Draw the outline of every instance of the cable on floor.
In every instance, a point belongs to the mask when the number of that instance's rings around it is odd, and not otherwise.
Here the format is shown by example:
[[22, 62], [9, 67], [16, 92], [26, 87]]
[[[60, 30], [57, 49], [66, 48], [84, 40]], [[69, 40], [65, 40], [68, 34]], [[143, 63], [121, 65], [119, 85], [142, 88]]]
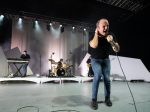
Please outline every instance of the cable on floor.
[[39, 112], [39, 108], [35, 106], [23, 106], [25, 107], [18, 108], [17, 111], [18, 112], [23, 109], [28, 108], [33, 108], [37, 110], [37, 112]]
[[137, 112], [137, 109], [134, 97], [128, 82], [126, 78], [126, 76], [124, 72], [119, 58], [117, 53], [116, 52], [116, 56], [118, 60], [119, 64], [120, 67], [123, 74], [125, 78], [125, 81], [127, 85], [131, 95], [135, 109], [136, 112]]

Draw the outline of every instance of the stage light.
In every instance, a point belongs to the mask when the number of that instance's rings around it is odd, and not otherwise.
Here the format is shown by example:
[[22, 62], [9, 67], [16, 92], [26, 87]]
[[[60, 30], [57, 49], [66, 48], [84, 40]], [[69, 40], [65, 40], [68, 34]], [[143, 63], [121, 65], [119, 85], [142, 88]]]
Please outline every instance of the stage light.
[[35, 19], [35, 25], [39, 24], [38, 23], [37, 19], [36, 21]]
[[5, 15], [0, 15], [0, 20], [3, 20], [4, 16]]
[[75, 31], [75, 27], [73, 25], [72, 30], [73, 34]]
[[41, 30], [40, 26], [39, 21], [35, 20], [34, 23], [34, 27], [37, 32], [40, 32]]
[[62, 25], [59, 26], [62, 27]]
[[84, 31], [86, 31], [86, 28], [84, 28]]
[[22, 30], [23, 26], [22, 18], [19, 18], [17, 24], [17, 28], [21, 30]]
[[22, 18], [20, 17], [18, 22], [21, 23], [22, 23]]
[[0, 26], [2, 24], [4, 17], [4, 15], [0, 15]]
[[49, 32], [52, 26], [52, 23], [50, 23], [46, 25], [46, 28]]

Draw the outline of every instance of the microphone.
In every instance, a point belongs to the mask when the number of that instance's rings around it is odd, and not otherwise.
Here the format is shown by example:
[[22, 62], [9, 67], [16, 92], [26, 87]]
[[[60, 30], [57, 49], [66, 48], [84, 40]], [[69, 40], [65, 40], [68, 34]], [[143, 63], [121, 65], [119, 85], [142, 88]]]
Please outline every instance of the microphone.
[[56, 52], [51, 53], [54, 55], [55, 53]]
[[119, 44], [117, 43], [113, 40], [113, 36], [112, 35], [108, 35], [106, 38], [109, 43], [110, 43], [112, 47], [115, 52], [119, 52], [120, 48]]
[[109, 41], [109, 42], [113, 48], [113, 46], [117, 46], [116, 45], [114, 41]]
[[115, 41], [114, 43], [113, 36], [111, 35], [107, 35], [106, 40], [107, 38], [107, 41], [112, 45], [110, 46], [115, 46]]

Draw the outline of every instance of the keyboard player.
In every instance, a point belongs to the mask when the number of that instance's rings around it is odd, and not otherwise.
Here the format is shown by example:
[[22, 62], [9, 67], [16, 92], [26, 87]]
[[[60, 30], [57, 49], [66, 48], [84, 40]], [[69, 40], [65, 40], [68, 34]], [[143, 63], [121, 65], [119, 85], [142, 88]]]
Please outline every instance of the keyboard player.
[[[22, 76], [20, 77], [26, 77], [27, 73], [27, 67], [29, 63], [23, 63], [22, 67], [20, 71]], [[20, 57], [21, 59], [26, 60], [30, 60], [30, 56], [27, 52], [26, 50], [24, 51], [23, 52]]]

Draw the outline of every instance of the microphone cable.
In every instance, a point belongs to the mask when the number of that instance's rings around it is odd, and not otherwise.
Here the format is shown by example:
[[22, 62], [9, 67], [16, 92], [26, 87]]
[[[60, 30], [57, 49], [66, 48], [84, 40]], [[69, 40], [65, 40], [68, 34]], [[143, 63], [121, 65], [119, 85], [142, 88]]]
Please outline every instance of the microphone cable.
[[36, 110], [36, 112], [40, 112], [38, 107], [34, 106], [24, 106], [19, 108], [18, 107], [17, 112], [21, 112], [19, 111], [27, 108], [32, 108]]
[[136, 112], [138, 112], [137, 109], [134, 97], [128, 82], [126, 76], [124, 72], [119, 58], [117, 54], [117, 53], [116, 51], [116, 56], [118, 60], [119, 64], [120, 67], [123, 74], [125, 78], [125, 81], [127, 85], [131, 95], [135, 109]]

